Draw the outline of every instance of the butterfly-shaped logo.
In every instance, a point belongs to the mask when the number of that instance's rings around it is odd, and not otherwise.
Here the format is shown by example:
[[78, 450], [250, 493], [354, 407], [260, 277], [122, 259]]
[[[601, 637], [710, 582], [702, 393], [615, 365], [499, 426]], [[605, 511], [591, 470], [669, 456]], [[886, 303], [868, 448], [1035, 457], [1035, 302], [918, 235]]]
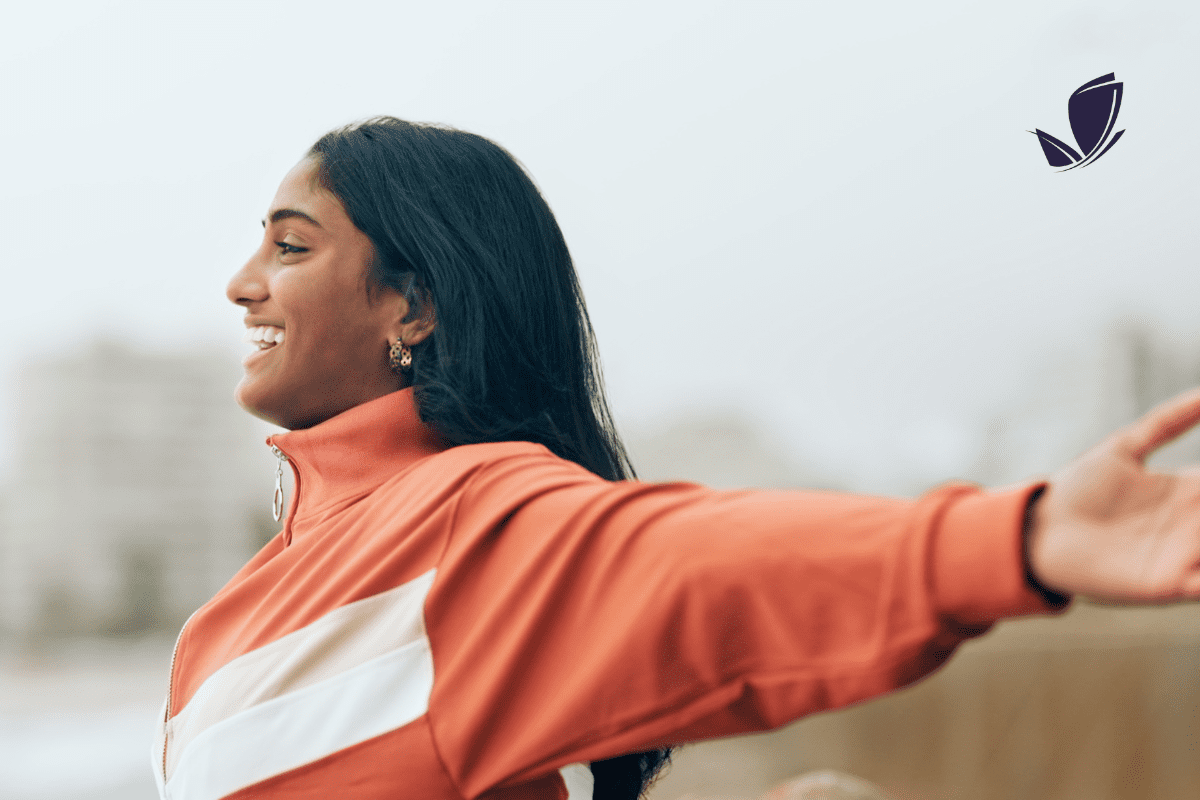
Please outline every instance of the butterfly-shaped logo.
[[1039, 129], [1032, 131], [1039, 139], [1049, 165], [1053, 167], [1065, 167], [1064, 171], [1092, 163], [1108, 151], [1120, 138], [1125, 131], [1121, 130], [1109, 138], [1115, 125], [1122, 101], [1123, 83], [1115, 81], [1114, 73], [1109, 73], [1086, 83], [1073, 92], [1068, 101], [1068, 114], [1073, 135], [1082, 154], [1057, 138]]

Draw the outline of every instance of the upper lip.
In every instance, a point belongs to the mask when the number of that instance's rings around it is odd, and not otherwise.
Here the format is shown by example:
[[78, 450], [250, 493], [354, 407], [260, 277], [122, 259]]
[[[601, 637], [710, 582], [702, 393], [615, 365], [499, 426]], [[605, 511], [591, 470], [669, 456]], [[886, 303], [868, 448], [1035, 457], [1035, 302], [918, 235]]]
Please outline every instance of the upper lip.
[[285, 327], [282, 323], [262, 318], [247, 316], [245, 319], [245, 325], [247, 329], [263, 326], [270, 326], [282, 329]]

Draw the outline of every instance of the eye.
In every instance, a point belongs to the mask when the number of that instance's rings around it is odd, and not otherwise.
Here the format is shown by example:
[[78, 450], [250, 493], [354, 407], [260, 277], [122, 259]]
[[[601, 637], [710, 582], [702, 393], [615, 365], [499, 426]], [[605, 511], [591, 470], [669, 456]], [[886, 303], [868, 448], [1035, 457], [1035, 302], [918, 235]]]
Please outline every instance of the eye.
[[280, 241], [274, 242], [280, 249], [281, 254], [287, 255], [303, 253], [308, 251], [308, 248], [293, 245]]

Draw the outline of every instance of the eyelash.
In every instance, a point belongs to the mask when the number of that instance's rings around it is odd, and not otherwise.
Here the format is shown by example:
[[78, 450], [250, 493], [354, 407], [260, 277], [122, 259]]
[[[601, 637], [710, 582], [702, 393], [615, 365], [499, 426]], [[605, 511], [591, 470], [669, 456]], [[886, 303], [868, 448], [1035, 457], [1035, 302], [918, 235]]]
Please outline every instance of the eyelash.
[[285, 242], [274, 242], [280, 249], [282, 254], [287, 255], [307, 252], [307, 248], [292, 245]]

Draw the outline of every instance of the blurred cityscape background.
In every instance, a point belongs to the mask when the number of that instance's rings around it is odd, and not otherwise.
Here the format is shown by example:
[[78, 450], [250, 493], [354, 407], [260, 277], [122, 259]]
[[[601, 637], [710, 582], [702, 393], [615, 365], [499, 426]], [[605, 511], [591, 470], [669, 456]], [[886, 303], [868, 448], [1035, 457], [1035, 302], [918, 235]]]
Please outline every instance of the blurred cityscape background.
[[[275, 464], [262, 442], [268, 431], [233, 404], [242, 316], [222, 289], [262, 236], [259, 222], [281, 177], [325, 130], [378, 113], [450, 124], [494, 138], [526, 164], [554, 210], [574, 255], [597, 332], [614, 413], [644, 479], [691, 479], [719, 486], [819, 487], [911, 496], [952, 477], [999, 485], [1044, 475], [1153, 403], [1200, 381], [1200, 272], [1197, 268], [1200, 160], [1190, 157], [1200, 125], [1200, 7], [1185, 0], [1047, 0], [820, 3], [801, 0], [444, 0], [214, 0], [198, 4], [121, 0], [47, 0], [6, 6], [0, 33], [0, 150], [6, 154], [0, 226], [0, 800], [149, 800], [149, 742], [176, 630], [276, 528], [269, 515]], [[1061, 620], [1003, 623], [918, 687], [853, 709], [818, 716], [772, 734], [683, 748], [653, 798], [750, 797], [802, 771], [831, 767], [872, 780], [895, 799], [1194, 800], [1200, 780], [1198, 609], [1123, 610], [1081, 605]], [[1077, 86], [1113, 71], [1125, 87], [1118, 144], [1097, 163], [1062, 174], [1047, 166], [1033, 128], [1071, 140], [1065, 102]], [[1191, 435], [1156, 459], [1164, 467], [1196, 461], [1200, 438]]]

